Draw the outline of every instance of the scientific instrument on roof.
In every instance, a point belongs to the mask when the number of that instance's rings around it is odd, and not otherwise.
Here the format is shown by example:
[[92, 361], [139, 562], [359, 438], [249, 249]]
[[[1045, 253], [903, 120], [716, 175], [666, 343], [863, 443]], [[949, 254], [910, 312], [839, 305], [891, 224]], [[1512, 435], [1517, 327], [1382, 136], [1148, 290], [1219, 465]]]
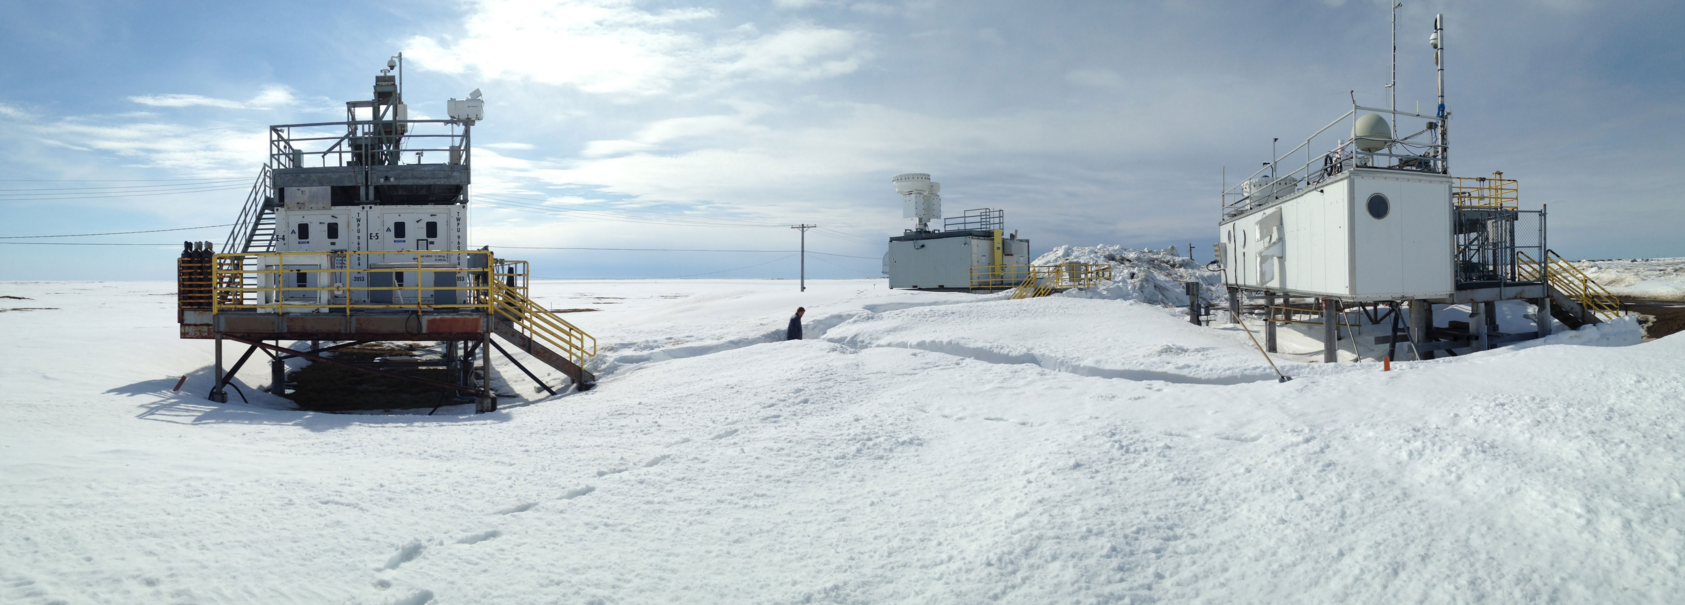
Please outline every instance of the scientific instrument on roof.
[[891, 237], [883, 262], [883, 271], [889, 278], [889, 287], [934, 290], [967, 290], [979, 287], [1006, 286], [1007, 274], [1018, 275], [1020, 280], [1029, 261], [1029, 241], [1018, 239], [1016, 233], [1004, 234], [1004, 210], [985, 208], [967, 210], [960, 216], [946, 219], [941, 230], [930, 229], [930, 222], [942, 218], [940, 187], [927, 173], [908, 173], [893, 177], [892, 184], [903, 199], [903, 218], [914, 219], [914, 228], [905, 230], [902, 236]]
[[[1497, 178], [1465, 179], [1449, 176], [1449, 123], [1452, 116], [1444, 102], [1444, 20], [1436, 15], [1430, 41], [1437, 71], [1437, 107], [1430, 116], [1397, 109], [1395, 84], [1388, 84], [1389, 108], [1364, 107], [1353, 100], [1350, 110], [1286, 152], [1275, 156], [1258, 171], [1222, 192], [1217, 253], [1235, 308], [1240, 292], [1261, 292], [1268, 301], [1279, 295], [1360, 304], [1411, 302], [1411, 325], [1418, 351], [1434, 350], [1426, 342], [1433, 304], [1485, 304], [1484, 321], [1491, 322], [1490, 303], [1502, 299], [1528, 299], [1548, 311], [1554, 298], [1560, 308], [1565, 302], [1550, 289], [1548, 267], [1524, 251], [1545, 259], [1545, 212], [1518, 210], [1513, 181]], [[1479, 348], [1512, 336], [1496, 334], [1494, 324], [1470, 328]], [[1536, 221], [1537, 237], [1518, 238], [1517, 221]], [[1325, 359], [1333, 360], [1334, 337], [1327, 336]], [[1273, 320], [1266, 331], [1273, 350]]]

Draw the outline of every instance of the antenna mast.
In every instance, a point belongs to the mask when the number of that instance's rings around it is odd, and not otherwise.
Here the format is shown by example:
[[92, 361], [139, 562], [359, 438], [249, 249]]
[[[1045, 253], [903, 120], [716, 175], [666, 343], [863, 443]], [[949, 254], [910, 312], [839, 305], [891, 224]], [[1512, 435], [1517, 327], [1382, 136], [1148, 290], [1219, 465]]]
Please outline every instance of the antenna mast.
[[1392, 114], [1392, 121], [1390, 125], [1393, 133], [1397, 133], [1396, 87], [1397, 63], [1397, 9], [1402, 6], [1402, 2], [1395, 2], [1391, 9], [1392, 17], [1392, 43], [1391, 76], [1388, 88], [1390, 93], [1389, 108]]
[[1434, 54], [1437, 74], [1437, 83], [1438, 103], [1436, 113], [1439, 123], [1438, 142], [1441, 168], [1445, 174], [1449, 174], [1448, 161], [1448, 113], [1445, 105], [1443, 48], [1444, 44], [1443, 27], [1443, 14], [1436, 14], [1434, 21], [1434, 31], [1430, 39], [1430, 45], [1436, 50]]

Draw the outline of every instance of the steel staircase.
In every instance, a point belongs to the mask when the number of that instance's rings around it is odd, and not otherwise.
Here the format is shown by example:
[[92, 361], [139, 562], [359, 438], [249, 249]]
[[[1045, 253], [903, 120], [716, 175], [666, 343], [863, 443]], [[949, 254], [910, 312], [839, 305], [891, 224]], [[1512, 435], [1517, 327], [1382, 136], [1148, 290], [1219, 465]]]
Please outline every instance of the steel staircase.
[[[274, 251], [277, 237], [276, 210], [278, 203], [271, 193], [271, 168], [266, 164], [260, 172], [237, 219], [221, 249], [224, 254]], [[241, 257], [234, 262], [226, 261], [225, 271], [242, 270], [236, 277], [224, 277], [225, 280], [244, 280], [244, 284], [226, 283], [224, 287], [242, 286], [248, 290], [262, 286], [256, 281], [261, 278], [261, 274], [250, 273], [259, 269], [256, 257]], [[223, 301], [224, 303], [243, 304], [250, 301]]]
[[1542, 271], [1547, 279], [1546, 289], [1551, 299], [1551, 315], [1573, 330], [1585, 325], [1602, 323], [1624, 314], [1624, 304], [1614, 295], [1571, 263], [1563, 259], [1552, 250], [1546, 250], [1544, 264], [1523, 252], [1518, 252], [1517, 270], [1520, 278], [1530, 280], [1539, 280]]
[[569, 376], [580, 391], [590, 390], [596, 383], [595, 376], [583, 367], [588, 358], [596, 355], [597, 342], [595, 338], [529, 299], [517, 289], [494, 279], [491, 283], [491, 307], [493, 311], [494, 332], [508, 342], [555, 369]]

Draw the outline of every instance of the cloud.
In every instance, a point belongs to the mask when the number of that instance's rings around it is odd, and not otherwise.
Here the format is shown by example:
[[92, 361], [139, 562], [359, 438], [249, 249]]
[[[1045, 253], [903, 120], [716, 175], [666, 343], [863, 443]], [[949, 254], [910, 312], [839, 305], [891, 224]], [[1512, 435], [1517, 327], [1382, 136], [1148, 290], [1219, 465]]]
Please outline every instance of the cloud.
[[461, 38], [453, 41], [417, 35], [407, 40], [405, 52], [422, 69], [455, 74], [474, 71], [490, 79], [513, 79], [570, 87], [592, 94], [638, 97], [664, 94], [684, 83], [723, 78], [740, 80], [809, 79], [830, 77], [854, 71], [862, 58], [860, 34], [803, 23], [764, 35], [754, 27], [738, 27], [710, 36], [700, 30], [718, 15], [713, 11], [696, 7], [647, 12], [627, 0], [576, 0], [552, 6], [497, 0], [474, 1]]
[[533, 144], [514, 142], [500, 142], [502, 143], [480, 144], [475, 146], [478, 148], [486, 148], [506, 150], [532, 150], [536, 148]]
[[0, 116], [16, 119], [25, 119], [30, 117], [28, 113], [22, 110], [12, 106], [0, 103]]
[[272, 85], [266, 87], [257, 95], [245, 102], [187, 94], [174, 94], [129, 96], [128, 100], [139, 104], [158, 107], [184, 107], [203, 106], [232, 109], [268, 109], [293, 105], [298, 101], [285, 86]]

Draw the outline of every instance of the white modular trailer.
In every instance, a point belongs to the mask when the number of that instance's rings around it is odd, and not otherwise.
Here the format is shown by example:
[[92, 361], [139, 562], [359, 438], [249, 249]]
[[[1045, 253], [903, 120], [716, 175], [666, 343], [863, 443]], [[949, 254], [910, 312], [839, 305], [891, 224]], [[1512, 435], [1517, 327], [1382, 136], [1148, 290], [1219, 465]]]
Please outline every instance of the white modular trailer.
[[[433, 287], [470, 287], [468, 274], [444, 271], [419, 272], [414, 269], [467, 268], [465, 255], [426, 252], [430, 250], [462, 250], [465, 245], [465, 207], [459, 204], [399, 206], [395, 205], [333, 206], [323, 203], [289, 204], [276, 211], [277, 252], [312, 252], [321, 254], [286, 254], [281, 269], [348, 269], [348, 276], [320, 273], [294, 273], [270, 274], [270, 288], [277, 285], [274, 280], [289, 280], [289, 287], [332, 288], [348, 278], [352, 287], [414, 287], [406, 290], [378, 291], [355, 290], [352, 302], [383, 304], [458, 304], [464, 291], [427, 289]], [[287, 303], [312, 304], [339, 304], [345, 302], [340, 294], [329, 291], [294, 291], [287, 293]], [[266, 292], [263, 303], [273, 302]], [[359, 252], [355, 254], [332, 254], [336, 252]], [[279, 268], [270, 263], [265, 269]]]
[[[883, 262], [883, 269], [889, 280], [889, 287], [895, 289], [958, 290], [971, 288], [972, 266], [992, 266], [995, 235], [977, 235], [973, 232], [936, 232], [915, 234], [892, 238]], [[1027, 265], [1029, 261], [1029, 240], [1007, 238], [1001, 240], [1003, 265]]]
[[1220, 223], [1219, 251], [1227, 285], [1255, 290], [1266, 290], [1299, 296], [1331, 297], [1351, 301], [1399, 300], [1447, 297], [1454, 291], [1451, 178], [1426, 172], [1357, 168], [1305, 187], [1292, 195], [1251, 208]]

